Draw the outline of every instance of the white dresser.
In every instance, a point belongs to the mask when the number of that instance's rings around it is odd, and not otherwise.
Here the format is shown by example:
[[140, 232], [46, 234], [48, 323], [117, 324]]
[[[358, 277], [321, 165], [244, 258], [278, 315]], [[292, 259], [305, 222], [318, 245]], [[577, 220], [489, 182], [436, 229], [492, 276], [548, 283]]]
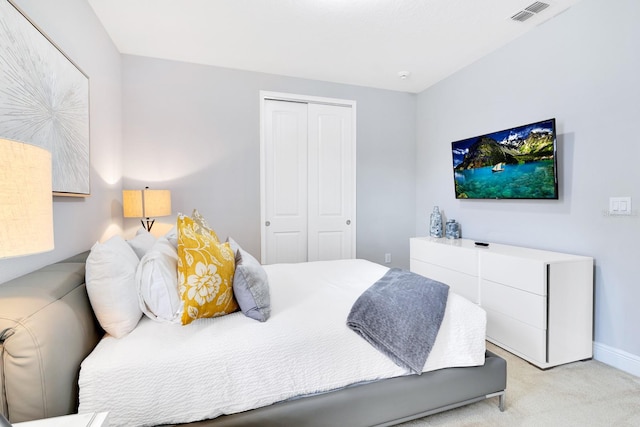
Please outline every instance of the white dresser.
[[593, 258], [513, 246], [490, 243], [488, 247], [477, 247], [472, 240], [424, 237], [410, 239], [410, 269], [414, 272], [448, 284], [453, 291], [480, 305], [487, 311], [487, 340], [502, 347], [541, 368], [546, 368], [592, 357], [593, 313]]

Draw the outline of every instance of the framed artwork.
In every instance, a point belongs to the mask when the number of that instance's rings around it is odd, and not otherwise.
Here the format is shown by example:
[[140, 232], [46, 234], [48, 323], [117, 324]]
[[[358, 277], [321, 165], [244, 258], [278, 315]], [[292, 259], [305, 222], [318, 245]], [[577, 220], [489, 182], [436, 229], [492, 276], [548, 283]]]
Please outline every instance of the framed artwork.
[[0, 0], [0, 137], [30, 143], [47, 149], [52, 153], [53, 195], [72, 196], [86, 196], [90, 195], [89, 110], [89, 79], [58, 47], [9, 0]]

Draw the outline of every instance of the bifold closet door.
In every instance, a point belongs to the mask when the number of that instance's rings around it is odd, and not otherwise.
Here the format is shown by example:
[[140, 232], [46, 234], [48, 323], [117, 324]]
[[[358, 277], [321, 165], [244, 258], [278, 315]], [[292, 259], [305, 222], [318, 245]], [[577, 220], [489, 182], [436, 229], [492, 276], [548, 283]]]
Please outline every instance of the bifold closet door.
[[263, 225], [264, 251], [262, 262], [267, 264], [353, 258], [355, 254], [355, 160], [352, 121], [352, 108], [342, 106], [272, 100], [265, 100], [264, 111], [263, 184], [264, 192], [263, 199], [265, 220]]

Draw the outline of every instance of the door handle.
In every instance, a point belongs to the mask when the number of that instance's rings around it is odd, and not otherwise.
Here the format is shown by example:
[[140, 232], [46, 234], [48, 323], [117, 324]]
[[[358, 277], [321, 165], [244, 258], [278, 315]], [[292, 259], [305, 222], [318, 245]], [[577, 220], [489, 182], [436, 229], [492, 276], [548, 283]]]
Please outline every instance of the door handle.
[[265, 226], [268, 226], [266, 227], [270, 226], [270, 221], [266, 221], [265, 224]]
[[346, 225], [350, 225], [351, 224], [351, 220], [347, 220], [346, 223]]

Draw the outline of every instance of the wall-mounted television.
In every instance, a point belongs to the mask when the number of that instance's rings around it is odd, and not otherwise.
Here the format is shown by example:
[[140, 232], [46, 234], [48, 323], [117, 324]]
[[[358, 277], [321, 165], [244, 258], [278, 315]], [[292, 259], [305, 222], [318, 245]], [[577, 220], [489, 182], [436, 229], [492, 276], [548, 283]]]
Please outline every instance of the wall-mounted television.
[[555, 118], [552, 118], [458, 141], [452, 142], [452, 149], [455, 195], [457, 199], [558, 199], [556, 136]]

